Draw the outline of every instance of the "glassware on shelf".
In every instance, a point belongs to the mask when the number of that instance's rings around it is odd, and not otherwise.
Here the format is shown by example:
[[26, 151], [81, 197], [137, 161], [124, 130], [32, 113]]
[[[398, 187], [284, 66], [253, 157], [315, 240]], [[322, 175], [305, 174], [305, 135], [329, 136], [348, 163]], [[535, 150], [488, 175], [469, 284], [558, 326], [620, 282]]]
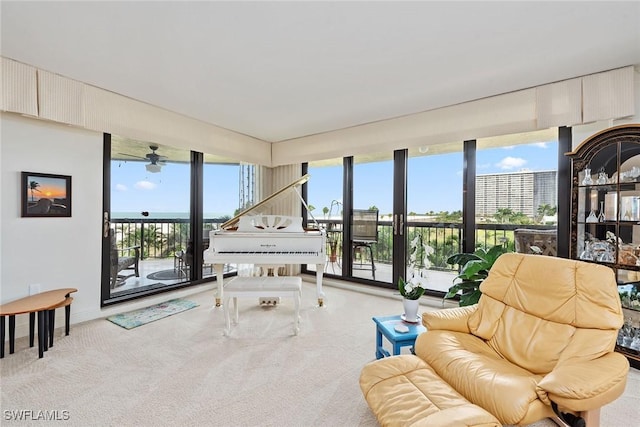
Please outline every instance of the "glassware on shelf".
[[606, 220], [606, 218], [604, 212], [604, 203], [602, 200], [600, 203], [600, 213], [598, 217], [598, 222], [605, 222]]
[[632, 341], [633, 341], [634, 329], [632, 326], [631, 321], [627, 320], [624, 324], [620, 331], [622, 336], [619, 345], [625, 347], [630, 348]]
[[589, 168], [585, 168], [584, 171], [584, 178], [582, 182], [582, 185], [592, 185], [593, 183], [593, 181], [591, 175], [591, 169]]
[[638, 351], [640, 351], [640, 328], [632, 328], [633, 332], [634, 331], [633, 335], [632, 340], [629, 347], [633, 350]]
[[604, 168], [601, 168], [598, 173], [598, 177], [596, 182], [598, 185], [602, 185], [607, 184], [608, 180], [608, 178]]
[[585, 249], [582, 252], [579, 257], [583, 260], [587, 260], [592, 261], [594, 260], [594, 256], [593, 252], [591, 248], [591, 242], [589, 241], [585, 241], [584, 244]]
[[597, 240], [592, 242], [590, 246], [592, 254], [592, 260], [599, 262], [611, 263], [615, 262], [615, 247], [610, 243], [606, 241]]
[[585, 221], [585, 222], [590, 223], [594, 223], [598, 222], [598, 218], [594, 210], [591, 210], [590, 214], [588, 216]]

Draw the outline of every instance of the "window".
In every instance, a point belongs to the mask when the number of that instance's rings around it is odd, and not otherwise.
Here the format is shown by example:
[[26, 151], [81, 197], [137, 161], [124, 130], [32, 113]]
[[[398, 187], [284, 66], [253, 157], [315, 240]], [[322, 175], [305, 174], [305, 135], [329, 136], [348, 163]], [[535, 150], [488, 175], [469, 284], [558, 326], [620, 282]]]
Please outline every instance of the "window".
[[[476, 247], [489, 248], [497, 244], [505, 245], [511, 250], [519, 250], [525, 252], [525, 248], [516, 247], [515, 229], [554, 230], [557, 223], [557, 176], [558, 152], [557, 129], [553, 130], [477, 140], [476, 185], [475, 203], [477, 228], [476, 235]], [[549, 248], [555, 256], [556, 248]], [[546, 243], [553, 246], [555, 240]]]

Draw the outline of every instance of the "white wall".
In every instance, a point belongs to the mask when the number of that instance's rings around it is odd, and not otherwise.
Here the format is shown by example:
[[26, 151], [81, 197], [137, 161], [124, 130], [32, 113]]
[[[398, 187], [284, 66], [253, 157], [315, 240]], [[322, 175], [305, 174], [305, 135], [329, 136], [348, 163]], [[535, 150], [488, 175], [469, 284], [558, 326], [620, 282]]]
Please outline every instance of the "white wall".
[[[0, 113], [0, 247], [0, 302], [4, 303], [29, 295], [29, 284], [41, 284], [41, 291], [69, 287], [79, 289], [73, 296], [71, 324], [145, 306], [168, 299], [166, 294], [104, 309], [100, 309], [101, 263], [102, 162], [103, 134], [9, 113]], [[72, 218], [24, 218], [20, 217], [21, 201], [21, 171], [70, 175], [72, 179]], [[16, 337], [28, 335], [28, 315], [16, 316]], [[172, 297], [186, 295], [208, 287], [200, 287], [171, 293]], [[57, 310], [56, 325], [63, 326], [64, 310]]]
[[[72, 309], [75, 313], [92, 310], [99, 306], [100, 290], [100, 263], [101, 241], [100, 235], [102, 200], [101, 196], [102, 134], [31, 119], [12, 114], [1, 114], [1, 161], [0, 172], [2, 176], [1, 211], [1, 242], [2, 252], [0, 276], [0, 299], [3, 303], [29, 295], [29, 284], [40, 284], [42, 291], [58, 288], [69, 287], [77, 288]], [[72, 175], [72, 218], [24, 218], [20, 217], [21, 201], [21, 171]], [[27, 316], [18, 316], [17, 322], [24, 323], [29, 320]]]

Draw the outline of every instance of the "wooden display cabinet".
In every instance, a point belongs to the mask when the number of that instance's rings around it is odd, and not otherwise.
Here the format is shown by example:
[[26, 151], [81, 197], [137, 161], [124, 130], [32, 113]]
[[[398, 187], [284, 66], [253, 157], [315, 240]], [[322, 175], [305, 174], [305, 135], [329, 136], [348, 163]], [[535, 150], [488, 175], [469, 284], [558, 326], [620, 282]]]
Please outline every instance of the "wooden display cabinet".
[[625, 315], [625, 325], [621, 330], [616, 350], [626, 355], [633, 367], [640, 368], [640, 123], [610, 128], [587, 139], [568, 155], [572, 161], [570, 258], [607, 265], [614, 270]]

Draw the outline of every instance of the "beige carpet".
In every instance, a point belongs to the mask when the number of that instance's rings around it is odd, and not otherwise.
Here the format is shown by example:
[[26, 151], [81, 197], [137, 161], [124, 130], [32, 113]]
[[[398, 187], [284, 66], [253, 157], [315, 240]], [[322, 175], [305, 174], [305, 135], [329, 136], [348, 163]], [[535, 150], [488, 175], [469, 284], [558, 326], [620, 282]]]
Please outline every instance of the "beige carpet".
[[[198, 303], [200, 307], [130, 330], [125, 330], [103, 319], [73, 325], [70, 336], [64, 337], [60, 329], [56, 330], [55, 345], [39, 361], [36, 348], [29, 348], [25, 337], [16, 341], [16, 354], [6, 356], [0, 363], [2, 426], [20, 425], [109, 426], [376, 426], [377, 422], [368, 409], [359, 388], [358, 379], [361, 366], [374, 359], [375, 337], [372, 316], [401, 313], [400, 300], [362, 294], [326, 285], [326, 307], [316, 308], [315, 287], [305, 282], [301, 310], [301, 333], [292, 337], [292, 302], [285, 300], [278, 308], [261, 308], [251, 299], [240, 300], [240, 323], [227, 339], [222, 335], [223, 317], [221, 309], [212, 309], [212, 291], [185, 297]], [[634, 370], [630, 375], [625, 396], [602, 410], [602, 427], [636, 425], [640, 415], [640, 373]], [[68, 413], [67, 421], [12, 421], [7, 419], [7, 411], [56, 411], [61, 418]], [[554, 426], [550, 419], [535, 426]]]

